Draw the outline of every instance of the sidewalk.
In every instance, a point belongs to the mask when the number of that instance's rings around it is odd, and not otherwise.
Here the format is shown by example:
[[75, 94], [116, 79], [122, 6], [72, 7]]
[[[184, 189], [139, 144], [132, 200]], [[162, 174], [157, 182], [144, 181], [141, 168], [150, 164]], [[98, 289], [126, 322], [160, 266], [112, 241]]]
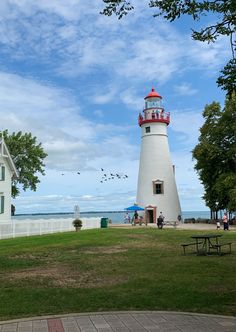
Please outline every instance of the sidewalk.
[[143, 332], [148, 331], [152, 332], [156, 331], [175, 332], [235, 332], [236, 330], [236, 317], [230, 317], [224, 316], [186, 313], [157, 311], [146, 311], [142, 312], [136, 311], [130, 312], [109, 312], [97, 313], [75, 314], [56, 316], [38, 317], [0, 322], [0, 332], [98, 332]]
[[[206, 231], [210, 230], [224, 233], [223, 227], [221, 224], [221, 229], [219, 230], [216, 229], [216, 225], [215, 224], [197, 223], [179, 223], [176, 227], [177, 230], [206, 230]], [[131, 228], [146, 227], [144, 224], [142, 226], [136, 225], [137, 226], [132, 226], [131, 223], [127, 224], [121, 223], [119, 224], [113, 224], [109, 225], [109, 227], [116, 228], [121, 228], [119, 227], [126, 228]], [[174, 226], [169, 224], [164, 225], [163, 229], [174, 229]], [[229, 231], [235, 232], [236, 230], [236, 225], [233, 225], [229, 226]], [[157, 229], [157, 227], [156, 223], [154, 224], [148, 224], [147, 227], [155, 228]]]

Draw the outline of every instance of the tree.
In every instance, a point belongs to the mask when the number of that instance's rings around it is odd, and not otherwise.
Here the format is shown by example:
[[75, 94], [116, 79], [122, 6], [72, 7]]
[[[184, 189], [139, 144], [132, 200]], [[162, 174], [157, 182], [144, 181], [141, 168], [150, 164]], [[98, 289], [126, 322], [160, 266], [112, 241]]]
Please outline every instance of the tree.
[[[217, 19], [216, 23], [200, 29], [200, 31], [192, 30], [192, 36], [194, 40], [210, 42], [214, 42], [221, 36], [228, 36], [232, 54], [232, 59], [229, 61], [221, 72], [223, 75], [219, 78], [217, 82], [223, 89], [227, 89], [228, 95], [231, 95], [233, 90], [235, 93], [235, 76], [236, 64], [235, 60], [236, 44], [236, 40], [234, 40], [234, 35], [236, 32], [236, 0], [216, 0], [212, 1], [180, 0], [149, 0], [149, 7], [156, 8], [158, 12], [153, 16], [162, 16], [167, 20], [171, 22], [174, 21], [184, 15], [190, 15], [194, 20], [198, 21], [209, 13], [215, 15]], [[131, 0], [102, 0], [107, 5], [101, 13], [108, 16], [115, 14], [120, 19], [130, 11], [134, 9]]]
[[35, 191], [37, 187], [37, 185], [40, 181], [37, 175], [39, 173], [45, 175], [44, 169], [44, 165], [43, 161], [47, 155], [42, 148], [41, 143], [37, 144], [36, 137], [33, 137], [31, 133], [22, 133], [21, 131], [17, 133], [13, 132], [10, 136], [8, 130], [4, 130], [0, 135], [2, 135], [5, 141], [19, 174], [19, 179], [13, 179], [12, 188], [12, 197], [16, 197], [20, 192], [18, 184], [22, 185], [24, 191], [28, 188]]
[[221, 72], [222, 74], [217, 80], [217, 84], [224, 90], [226, 90], [227, 94], [228, 98], [229, 97], [234, 93], [236, 92], [236, 59], [231, 59]]
[[206, 105], [203, 115], [205, 122], [200, 129], [200, 133], [199, 142], [193, 151], [193, 157], [196, 161], [195, 167], [204, 186], [205, 192], [203, 197], [208, 207], [213, 211], [218, 211], [224, 209], [231, 211], [236, 211], [236, 133], [236, 97], [234, 93], [231, 98], [227, 98], [225, 104], [225, 108], [221, 110], [220, 104], [215, 102], [209, 105]]

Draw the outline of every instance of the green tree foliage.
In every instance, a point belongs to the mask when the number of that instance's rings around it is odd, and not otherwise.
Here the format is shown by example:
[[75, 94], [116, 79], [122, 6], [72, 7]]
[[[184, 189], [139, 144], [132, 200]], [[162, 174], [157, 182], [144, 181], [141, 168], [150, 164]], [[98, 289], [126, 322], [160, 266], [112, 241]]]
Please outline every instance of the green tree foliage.
[[44, 169], [44, 165], [43, 160], [47, 155], [42, 148], [41, 143], [37, 144], [36, 137], [33, 137], [31, 133], [22, 133], [21, 131], [17, 133], [14, 132], [10, 135], [6, 129], [0, 135], [3, 136], [12, 158], [18, 171], [19, 175], [19, 179], [13, 179], [12, 188], [12, 197], [16, 197], [20, 192], [18, 185], [21, 183], [23, 190], [30, 189], [35, 191], [39, 182], [38, 173], [45, 175]]
[[226, 91], [228, 96], [230, 97], [232, 94], [236, 92], [236, 59], [231, 59], [221, 72], [222, 74], [217, 80], [217, 84], [224, 90]]
[[205, 121], [204, 125], [200, 128], [200, 133], [199, 142], [193, 151], [193, 157], [196, 161], [195, 167], [204, 186], [205, 192], [203, 197], [208, 207], [213, 211], [225, 209], [229, 211], [236, 211], [236, 97], [234, 93], [231, 98], [226, 99], [225, 107], [222, 111], [219, 103], [214, 102], [211, 104], [206, 106], [203, 115]]
[[[236, 42], [233, 35], [236, 33], [236, 0], [215, 0], [211, 1], [181, 0], [167, 0], [163, 1], [149, 0], [149, 7], [156, 8], [158, 12], [153, 16], [162, 16], [167, 20], [171, 22], [174, 21], [184, 15], [192, 16], [193, 20], [199, 21], [200, 19], [208, 14], [214, 15], [216, 22], [200, 29], [200, 31], [192, 30], [192, 37], [196, 40], [206, 42], [215, 42], [220, 36], [228, 36], [232, 54], [232, 59], [227, 64], [221, 72], [223, 75], [219, 77], [217, 84], [226, 90], [229, 97], [235, 89], [235, 70], [236, 64], [235, 60]], [[106, 5], [102, 13], [103, 14], [109, 16], [115, 14], [120, 19], [130, 11], [134, 9], [131, 0], [102, 0]]]

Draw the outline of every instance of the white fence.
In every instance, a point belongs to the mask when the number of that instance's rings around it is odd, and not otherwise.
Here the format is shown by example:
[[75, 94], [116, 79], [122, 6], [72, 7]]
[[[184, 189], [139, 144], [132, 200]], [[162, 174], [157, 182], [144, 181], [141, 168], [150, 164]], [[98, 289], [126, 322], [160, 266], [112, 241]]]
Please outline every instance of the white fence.
[[[0, 239], [11, 238], [26, 236], [48, 234], [53, 233], [70, 231], [74, 231], [74, 227], [72, 224], [73, 218], [69, 218], [65, 219], [38, 219], [34, 220], [30, 219], [20, 220], [11, 220], [11, 222], [0, 222]], [[82, 230], [89, 229], [100, 228], [100, 218], [96, 217], [97, 218], [81, 218], [83, 223]]]

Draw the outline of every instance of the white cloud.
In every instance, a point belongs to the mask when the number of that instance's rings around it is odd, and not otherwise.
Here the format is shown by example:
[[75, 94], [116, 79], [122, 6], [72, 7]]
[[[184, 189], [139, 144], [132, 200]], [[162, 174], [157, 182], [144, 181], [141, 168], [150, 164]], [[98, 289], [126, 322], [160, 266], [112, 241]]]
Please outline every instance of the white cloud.
[[136, 151], [128, 141], [127, 137], [123, 136], [126, 127], [121, 126], [97, 124], [88, 120], [82, 116], [78, 104], [75, 103], [69, 92], [34, 81], [30, 79], [21, 78], [20, 76], [0, 72], [0, 115], [1, 119], [0, 130], [7, 128], [10, 132], [15, 131], [32, 132], [42, 144], [48, 154], [46, 161], [47, 168], [72, 170], [78, 167], [84, 169], [89, 167], [89, 163], [107, 154], [112, 158], [122, 157], [122, 155], [128, 155], [132, 156]]
[[177, 95], [186, 96], [190, 96], [195, 94], [199, 91], [196, 89], [192, 88], [190, 84], [186, 83], [181, 83], [180, 85], [176, 86], [174, 86], [174, 89]]
[[116, 87], [111, 86], [109, 86], [104, 89], [104, 86], [99, 93], [99, 95], [96, 91], [92, 98], [94, 103], [97, 104], [106, 104], [112, 101], [113, 101], [116, 96], [117, 92]]
[[201, 111], [196, 109], [176, 109], [171, 112], [171, 129], [176, 132], [175, 133], [176, 137], [178, 137], [180, 141], [184, 143], [185, 147], [188, 147], [190, 152], [193, 149], [197, 142], [199, 135], [199, 130], [203, 123], [203, 118], [201, 114]]
[[[79, 77], [92, 71], [96, 68], [100, 68], [120, 79], [125, 77], [131, 81], [158, 80], [159, 85], [165, 83], [173, 75], [177, 75], [187, 70], [207, 68], [210, 76], [212, 70], [216, 69], [225, 62], [225, 57], [230, 54], [224, 39], [220, 39], [215, 43], [209, 45], [191, 40], [189, 32], [180, 34], [171, 25], [159, 18], [147, 20], [140, 19], [143, 12], [144, 4], [138, 4], [138, 10], [133, 13], [129, 17], [119, 21], [115, 18], [101, 16], [99, 12], [104, 3], [86, 1], [68, 0], [65, 4], [58, 0], [51, 1], [41, 0], [33, 3], [29, 1], [6, 1], [2, 9], [2, 19], [0, 27], [1, 43], [5, 45], [5, 51], [12, 57], [19, 57], [30, 56], [34, 59], [40, 57], [41, 61], [47, 61], [52, 54], [55, 58], [54, 66], [56, 74], [68, 77]], [[146, 9], [145, 15], [152, 15]]]

